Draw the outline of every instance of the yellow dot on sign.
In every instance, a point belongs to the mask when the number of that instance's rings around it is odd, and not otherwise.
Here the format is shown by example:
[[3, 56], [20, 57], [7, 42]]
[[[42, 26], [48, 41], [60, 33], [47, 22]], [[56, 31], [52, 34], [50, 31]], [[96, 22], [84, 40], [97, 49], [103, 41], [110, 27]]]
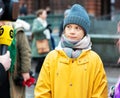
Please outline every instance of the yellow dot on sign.
[[69, 85], [72, 86], [72, 83]]
[[58, 77], [59, 74], [60, 73], [56, 73]]

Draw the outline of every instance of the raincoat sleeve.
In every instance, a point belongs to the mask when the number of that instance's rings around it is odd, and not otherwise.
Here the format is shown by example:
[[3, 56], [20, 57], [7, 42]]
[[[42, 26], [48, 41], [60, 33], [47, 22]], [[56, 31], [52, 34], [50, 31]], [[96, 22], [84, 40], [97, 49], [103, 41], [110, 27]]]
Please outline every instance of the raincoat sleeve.
[[51, 91], [50, 75], [50, 63], [49, 58], [51, 57], [46, 56], [48, 57], [46, 57], [41, 70], [39, 75], [35, 89], [34, 95], [36, 96], [33, 98], [52, 98]]
[[108, 88], [106, 75], [105, 71], [103, 67], [103, 64], [100, 58], [99, 59], [97, 63], [98, 67], [97, 65], [96, 70], [94, 81], [93, 85], [94, 84], [92, 95], [92, 97], [90, 98], [108, 98]]

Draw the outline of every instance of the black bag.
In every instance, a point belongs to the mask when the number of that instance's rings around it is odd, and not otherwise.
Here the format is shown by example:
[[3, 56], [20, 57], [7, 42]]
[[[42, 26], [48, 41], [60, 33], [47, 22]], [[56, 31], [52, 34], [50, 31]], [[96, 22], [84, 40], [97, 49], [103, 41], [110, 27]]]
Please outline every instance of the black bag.
[[38, 53], [42, 54], [47, 53], [50, 51], [49, 43], [47, 39], [42, 39], [44, 40], [38, 40], [36, 41], [36, 45], [38, 52]]

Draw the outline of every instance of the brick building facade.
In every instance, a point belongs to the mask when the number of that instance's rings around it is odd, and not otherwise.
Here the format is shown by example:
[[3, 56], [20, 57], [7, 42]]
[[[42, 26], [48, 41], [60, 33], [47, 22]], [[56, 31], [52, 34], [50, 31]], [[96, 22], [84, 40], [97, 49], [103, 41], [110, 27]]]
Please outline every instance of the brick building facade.
[[119, 11], [120, 9], [120, 0], [65, 0], [67, 1], [61, 0], [19, 0], [20, 6], [24, 3], [27, 5], [28, 13], [28, 14], [32, 14], [37, 10], [41, 8], [44, 8], [48, 6], [51, 8], [52, 12], [56, 14], [57, 13], [61, 13], [59, 14], [63, 13], [66, 8], [69, 8], [67, 7], [75, 3], [78, 3], [82, 5], [87, 9], [88, 13], [92, 15], [97, 17], [98, 15], [98, 17], [104, 15], [109, 15], [112, 11], [111, 6], [113, 6], [115, 10]]

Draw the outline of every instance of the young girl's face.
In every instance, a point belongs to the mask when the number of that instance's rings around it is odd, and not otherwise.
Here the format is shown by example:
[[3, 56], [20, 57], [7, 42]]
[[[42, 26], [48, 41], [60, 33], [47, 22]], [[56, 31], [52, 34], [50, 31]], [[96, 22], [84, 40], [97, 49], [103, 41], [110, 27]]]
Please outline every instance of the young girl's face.
[[78, 25], [74, 24], [69, 24], [65, 27], [64, 34], [68, 39], [77, 41], [82, 39], [83, 38], [85, 33], [83, 29], [81, 29], [83, 28]]

